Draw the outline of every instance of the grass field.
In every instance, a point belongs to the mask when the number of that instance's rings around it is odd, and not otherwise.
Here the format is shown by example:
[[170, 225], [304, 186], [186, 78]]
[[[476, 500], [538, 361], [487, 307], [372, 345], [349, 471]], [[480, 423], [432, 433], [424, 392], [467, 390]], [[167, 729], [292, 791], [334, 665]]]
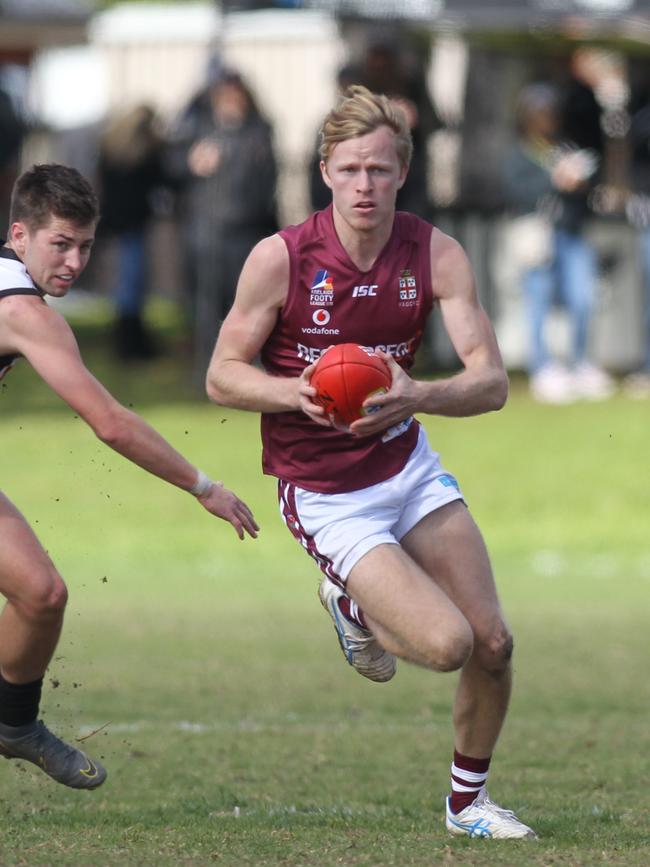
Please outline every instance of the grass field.
[[0, 865], [370, 865], [649, 865], [650, 861], [648, 614], [650, 587], [648, 404], [617, 397], [605, 403], [548, 409], [534, 404], [518, 386], [501, 414], [466, 420], [426, 419], [430, 437], [458, 478], [486, 537], [516, 642], [516, 683], [511, 712], [492, 767], [490, 794], [533, 826], [542, 838], [534, 844], [449, 839], [441, 821], [451, 756], [450, 706], [456, 678], [402, 666], [392, 684], [366, 683], [344, 663], [330, 623], [316, 600], [318, 572], [279, 522], [273, 482], [259, 473], [258, 419], [187, 398], [183, 371], [172, 361], [142, 368], [111, 368], [91, 338], [87, 357], [103, 379], [198, 464], [222, 479], [251, 504], [263, 528], [259, 540], [240, 543], [229, 527], [212, 519], [190, 498], [143, 473], [96, 442], [83, 424], [39, 387], [29, 369], [13, 371], [2, 390], [3, 488], [27, 515], [68, 582], [71, 596], [64, 635], [48, 676], [43, 711], [50, 725], [105, 761], [111, 775], [95, 793], [73, 792], [55, 784], [30, 766], [2, 762]]

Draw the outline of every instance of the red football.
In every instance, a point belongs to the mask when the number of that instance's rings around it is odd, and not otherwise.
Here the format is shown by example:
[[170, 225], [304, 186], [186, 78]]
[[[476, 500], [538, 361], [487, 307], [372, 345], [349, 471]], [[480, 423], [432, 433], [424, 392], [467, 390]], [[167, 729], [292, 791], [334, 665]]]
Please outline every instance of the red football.
[[370, 349], [353, 343], [343, 343], [330, 348], [319, 358], [309, 383], [318, 391], [313, 402], [323, 407], [336, 427], [346, 430], [352, 422], [368, 413], [361, 406], [367, 397], [378, 393], [384, 393], [390, 389], [392, 378], [388, 367], [385, 362]]

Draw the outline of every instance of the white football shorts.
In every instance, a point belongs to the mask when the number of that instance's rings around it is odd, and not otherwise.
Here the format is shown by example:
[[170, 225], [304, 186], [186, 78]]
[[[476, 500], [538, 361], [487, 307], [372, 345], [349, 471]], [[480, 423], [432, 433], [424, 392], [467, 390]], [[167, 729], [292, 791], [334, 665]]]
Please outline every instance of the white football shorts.
[[316, 561], [323, 572], [334, 581], [343, 586], [351, 570], [368, 551], [381, 544], [397, 544], [422, 518], [448, 503], [463, 498], [456, 479], [441, 467], [438, 454], [431, 450], [424, 429], [420, 428], [418, 442], [404, 468], [390, 479], [369, 487], [342, 494], [327, 494], [308, 491], [289, 482], [279, 480], [278, 491], [281, 516], [291, 532]]

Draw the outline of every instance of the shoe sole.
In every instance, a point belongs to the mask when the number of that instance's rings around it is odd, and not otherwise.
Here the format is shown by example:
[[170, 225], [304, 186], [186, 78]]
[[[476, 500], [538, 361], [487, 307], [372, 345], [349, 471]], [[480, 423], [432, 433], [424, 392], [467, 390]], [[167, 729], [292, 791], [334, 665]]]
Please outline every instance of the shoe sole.
[[[339, 614], [338, 610], [331, 610], [330, 605], [321, 592], [322, 584], [319, 587], [318, 595], [321, 603], [332, 619], [336, 635], [341, 649], [347, 662], [359, 674], [367, 679], [377, 683], [383, 683], [387, 682], [393, 678], [396, 672], [396, 664], [394, 658], [391, 666], [387, 669], [376, 671], [372, 669], [364, 669], [355, 664], [353, 660], [353, 653], [347, 649], [344, 636], [339, 626]], [[383, 651], [389, 656], [388, 651]]]

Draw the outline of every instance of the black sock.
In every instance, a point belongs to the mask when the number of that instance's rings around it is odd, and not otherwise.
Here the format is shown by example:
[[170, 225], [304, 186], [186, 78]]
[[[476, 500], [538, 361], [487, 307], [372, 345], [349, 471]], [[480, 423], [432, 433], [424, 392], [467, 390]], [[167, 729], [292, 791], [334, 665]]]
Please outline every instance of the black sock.
[[37, 719], [40, 701], [43, 678], [30, 683], [20, 684], [14, 684], [7, 681], [0, 675], [0, 723], [11, 726], [20, 726], [30, 723]]

